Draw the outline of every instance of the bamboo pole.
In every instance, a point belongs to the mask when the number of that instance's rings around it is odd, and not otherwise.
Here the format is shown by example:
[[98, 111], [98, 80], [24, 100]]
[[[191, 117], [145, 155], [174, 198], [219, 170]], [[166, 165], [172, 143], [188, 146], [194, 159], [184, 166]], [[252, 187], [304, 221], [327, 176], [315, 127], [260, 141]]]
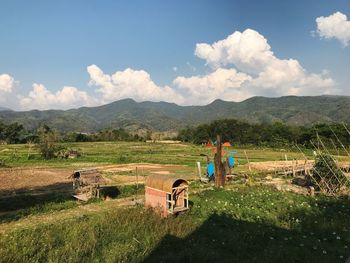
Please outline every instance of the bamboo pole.
[[336, 138], [339, 143], [340, 143], [342, 147], [345, 151], [350, 158], [350, 153], [348, 152], [343, 144], [336, 134], [333, 130], [330, 125], [328, 125], [330, 129]]
[[[320, 191], [324, 192], [323, 186], [318, 183], [315, 179], [311, 171], [309, 171], [309, 175], [314, 181], [314, 183], [316, 183], [320, 190]], [[308, 161], [308, 159], [304, 153], [296, 143], [296, 146], [303, 156], [305, 160], [306, 164]], [[317, 170], [315, 169], [313, 169], [313, 173], [314, 171], [321, 179], [321, 177]], [[332, 192], [332, 190], [330, 188], [327, 184], [325, 184], [329, 191]], [[311, 140], [310, 142], [313, 144]]]
[[344, 122], [342, 123], [345, 129], [349, 135], [350, 137], [350, 132]]
[[251, 168], [250, 163], [248, 156], [246, 152], [246, 150], [244, 150], [244, 152], [247, 162], [249, 171], [251, 172]]

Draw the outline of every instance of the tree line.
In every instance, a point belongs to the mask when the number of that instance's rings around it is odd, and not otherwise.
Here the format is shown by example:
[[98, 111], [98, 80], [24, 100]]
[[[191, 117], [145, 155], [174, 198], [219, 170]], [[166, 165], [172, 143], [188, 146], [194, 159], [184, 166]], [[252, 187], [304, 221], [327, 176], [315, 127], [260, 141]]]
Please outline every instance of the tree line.
[[0, 144], [8, 144], [31, 143], [36, 143], [40, 142], [40, 138], [41, 136], [49, 131], [55, 134], [55, 141], [60, 142], [84, 142], [107, 141], [142, 141], [150, 139], [151, 133], [147, 132], [144, 137], [137, 134], [133, 134], [129, 132], [122, 128], [116, 129], [107, 129], [92, 133], [68, 132], [64, 133], [57, 131], [53, 130], [46, 125], [44, 125], [35, 130], [30, 131], [25, 129], [22, 124], [14, 123], [6, 124], [0, 121]]
[[[254, 124], [243, 121], [232, 119], [214, 121], [208, 124], [204, 124], [193, 127], [188, 127], [179, 131], [177, 138], [182, 141], [199, 144], [215, 140], [217, 134], [221, 135], [223, 141], [229, 141], [234, 144], [245, 145], [250, 144], [260, 146], [268, 146], [277, 147], [281, 146], [302, 145], [308, 148], [313, 148], [312, 143], [317, 143], [321, 141], [329, 147], [343, 148], [341, 144], [349, 148], [350, 144], [350, 127], [343, 124], [318, 124], [310, 127], [289, 125], [279, 122], [271, 124]], [[61, 133], [51, 129], [45, 125], [33, 131], [26, 130], [21, 124], [15, 123], [7, 124], [0, 122], [0, 143], [14, 144], [23, 143], [39, 143], [42, 136], [48, 131], [54, 134], [55, 142], [84, 142], [107, 141], [143, 141], [151, 139], [152, 132], [150, 131], [141, 136], [137, 134], [133, 134], [123, 128], [102, 130], [94, 133], [87, 133], [71, 132]]]
[[273, 146], [271, 147], [283, 146], [302, 145], [308, 148], [312, 148], [314, 143], [323, 143], [329, 147], [334, 147], [341, 148], [342, 144], [346, 146], [350, 146], [350, 137], [349, 128], [344, 124], [318, 124], [310, 127], [300, 126], [293, 126], [278, 122], [271, 124], [254, 124], [233, 119], [226, 119], [214, 121], [208, 124], [204, 124], [193, 127], [188, 127], [178, 132], [178, 139], [185, 142], [189, 142], [199, 144], [215, 140], [217, 134], [221, 134], [223, 141], [229, 141], [234, 144], [247, 145], [249, 144], [261, 146]]

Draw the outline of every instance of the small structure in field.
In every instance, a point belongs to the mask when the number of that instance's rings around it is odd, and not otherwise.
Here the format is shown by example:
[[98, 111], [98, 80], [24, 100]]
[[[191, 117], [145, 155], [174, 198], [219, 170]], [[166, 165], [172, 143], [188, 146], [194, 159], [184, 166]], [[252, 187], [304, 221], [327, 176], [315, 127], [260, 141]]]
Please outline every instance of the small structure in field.
[[91, 198], [95, 198], [93, 197], [99, 198], [99, 193], [100, 185], [105, 183], [105, 180], [97, 169], [80, 169], [82, 170], [78, 170], [74, 171], [71, 177], [73, 181], [73, 186], [74, 194], [73, 196], [79, 200], [86, 201], [87, 201]]
[[80, 152], [79, 152], [75, 150], [63, 150], [58, 153], [58, 157], [60, 157], [62, 159], [73, 159], [77, 158], [81, 156]]
[[188, 196], [188, 182], [185, 180], [180, 178], [176, 178], [166, 175], [151, 175], [146, 178], [145, 185], [145, 207], [149, 207], [159, 211], [162, 217], [166, 217], [172, 215], [185, 211], [189, 209]]

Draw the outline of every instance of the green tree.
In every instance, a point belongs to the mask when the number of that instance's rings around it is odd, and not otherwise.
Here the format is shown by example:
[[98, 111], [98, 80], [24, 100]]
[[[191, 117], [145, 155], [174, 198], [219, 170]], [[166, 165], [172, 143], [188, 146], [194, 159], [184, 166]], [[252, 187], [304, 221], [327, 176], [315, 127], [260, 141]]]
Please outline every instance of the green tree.
[[39, 137], [39, 150], [43, 158], [48, 159], [54, 158], [55, 154], [58, 149], [57, 143], [58, 139], [58, 136], [56, 132], [52, 130], [46, 125], [43, 126], [43, 127], [39, 129], [38, 133]]

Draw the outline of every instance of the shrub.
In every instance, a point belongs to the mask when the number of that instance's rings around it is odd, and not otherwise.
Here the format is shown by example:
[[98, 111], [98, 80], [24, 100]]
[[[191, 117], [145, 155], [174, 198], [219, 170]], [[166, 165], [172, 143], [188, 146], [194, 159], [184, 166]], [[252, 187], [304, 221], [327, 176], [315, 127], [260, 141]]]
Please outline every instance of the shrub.
[[314, 171], [312, 183], [314, 184], [314, 186], [320, 190], [323, 190], [329, 193], [336, 193], [340, 191], [343, 186], [347, 184], [348, 180], [347, 178], [339, 168], [336, 163], [334, 159], [329, 155], [325, 154], [321, 154], [317, 156], [316, 161], [314, 167]]
[[39, 150], [43, 158], [47, 159], [51, 159], [55, 157], [55, 153], [56, 153], [58, 149], [57, 145], [58, 137], [56, 132], [52, 130], [47, 126], [45, 126], [39, 130]]

